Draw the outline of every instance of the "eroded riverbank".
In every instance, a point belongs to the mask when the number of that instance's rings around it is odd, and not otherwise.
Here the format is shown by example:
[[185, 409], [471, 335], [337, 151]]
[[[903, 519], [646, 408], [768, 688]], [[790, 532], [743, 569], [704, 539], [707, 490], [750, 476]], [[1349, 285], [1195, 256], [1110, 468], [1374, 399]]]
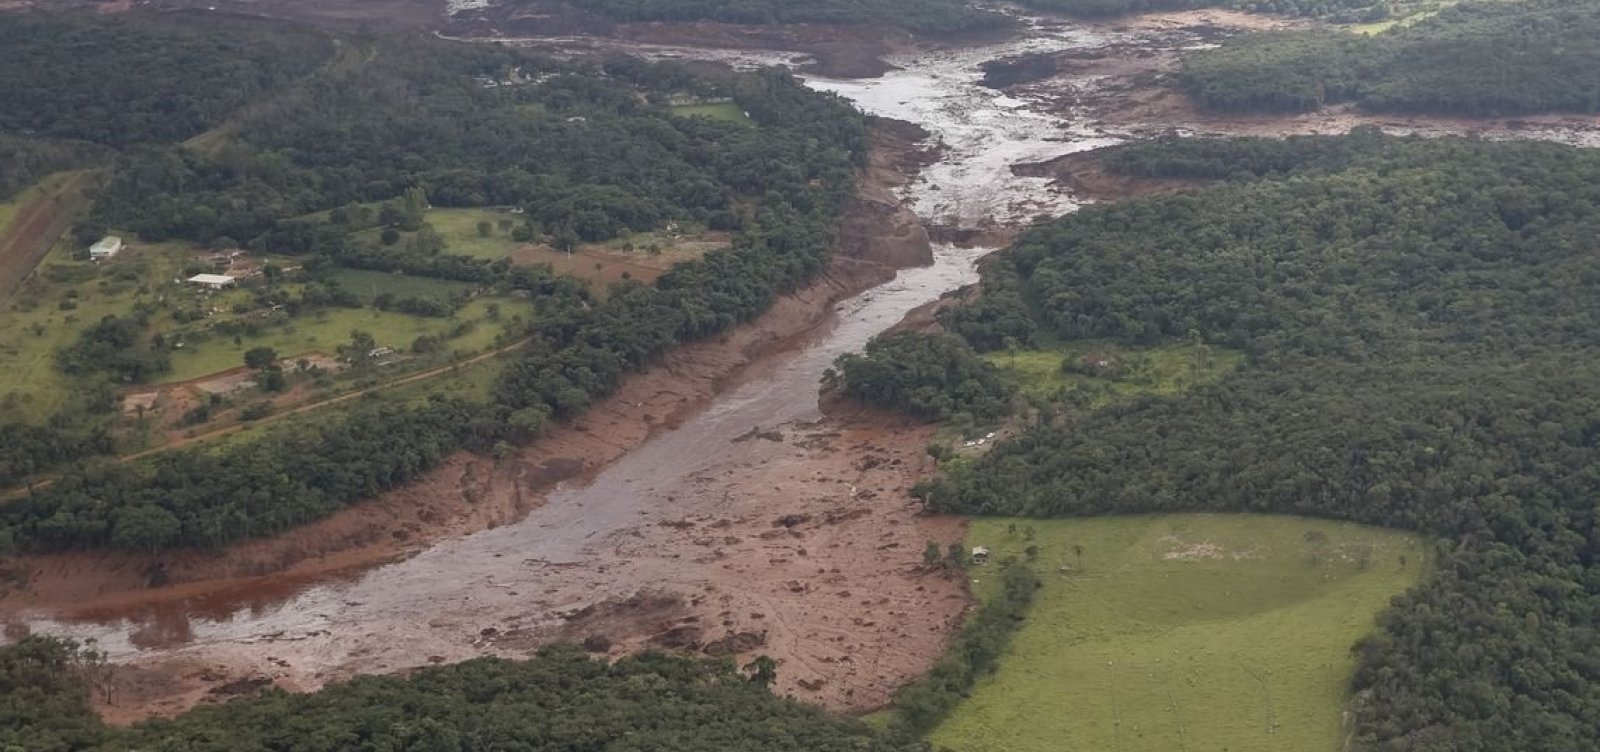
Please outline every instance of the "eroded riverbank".
[[[812, 79], [811, 85], [849, 98], [871, 113], [926, 127], [940, 160], [919, 170], [911, 157], [875, 163], [834, 268], [814, 286], [782, 300], [770, 314], [720, 340], [684, 347], [578, 422], [505, 463], [460, 454], [429, 479], [322, 526], [237, 548], [225, 556], [162, 557], [163, 576], [183, 586], [149, 590], [150, 557], [66, 557], [35, 562], [35, 592], [0, 602], [13, 627], [95, 638], [121, 661], [106, 714], [117, 721], [174, 711], [266, 682], [306, 690], [337, 679], [489, 654], [518, 655], [553, 639], [579, 640], [613, 653], [651, 644], [739, 657], [767, 654], [780, 660], [778, 690], [847, 710], [873, 709], [935, 661], [966, 606], [965, 584], [921, 569], [922, 545], [960, 539], [962, 522], [919, 516], [905, 491], [928, 467], [923, 455], [932, 428], [872, 412], [826, 417], [816, 402], [817, 379], [832, 360], [946, 293], [975, 282], [977, 258], [1036, 216], [1073, 211], [1085, 186], [1053, 181], [1054, 173], [1012, 169], [1017, 163], [1045, 163], [1144, 132], [1093, 107], [1063, 107], [1071, 92], [1101, 86], [1092, 70], [1066, 70], [1005, 90], [984, 86], [984, 63], [1027, 55], [1106, 55], [1108, 50], [1174, 49], [1204, 36], [1192, 27], [1087, 26], [1035, 20], [1025, 36], [996, 44], [904, 50], [888, 58], [896, 69], [872, 80]], [[795, 57], [627, 44], [612, 48], [658, 57], [709, 58], [740, 63], [796, 63]], [[978, 247], [939, 246], [929, 265], [894, 276], [890, 267], [925, 261], [926, 240], [901, 201], [937, 233]], [[928, 153], [903, 138], [906, 153]]]

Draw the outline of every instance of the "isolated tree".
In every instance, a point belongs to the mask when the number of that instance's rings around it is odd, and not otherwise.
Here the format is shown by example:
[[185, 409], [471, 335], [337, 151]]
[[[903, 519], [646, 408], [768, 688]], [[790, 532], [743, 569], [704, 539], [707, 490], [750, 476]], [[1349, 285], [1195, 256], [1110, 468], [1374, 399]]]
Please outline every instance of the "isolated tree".
[[957, 542], [948, 545], [946, 553], [946, 565], [953, 570], [962, 568], [964, 564], [964, 550], [961, 543]]
[[262, 370], [274, 365], [278, 359], [278, 355], [275, 349], [267, 346], [262, 346], [247, 350], [244, 354], [244, 365], [254, 370]]
[[351, 334], [351, 342], [338, 346], [337, 350], [340, 356], [356, 370], [361, 370], [371, 366], [372, 352], [377, 346], [375, 339], [370, 333], [354, 329]]
[[766, 655], [757, 656], [751, 663], [746, 665], [745, 669], [752, 672], [751, 681], [766, 687], [770, 687], [776, 678], [777, 661]]
[[476, 229], [479, 236], [485, 238], [490, 237], [493, 231], [493, 224], [489, 221], [483, 220], [476, 223]]
[[926, 544], [923, 557], [923, 561], [924, 565], [931, 568], [938, 565], [942, 557], [941, 546], [935, 541], [930, 540]]
[[1076, 558], [1078, 570], [1083, 568], [1082, 561], [1084, 550], [1082, 544], [1074, 544], [1072, 548]]

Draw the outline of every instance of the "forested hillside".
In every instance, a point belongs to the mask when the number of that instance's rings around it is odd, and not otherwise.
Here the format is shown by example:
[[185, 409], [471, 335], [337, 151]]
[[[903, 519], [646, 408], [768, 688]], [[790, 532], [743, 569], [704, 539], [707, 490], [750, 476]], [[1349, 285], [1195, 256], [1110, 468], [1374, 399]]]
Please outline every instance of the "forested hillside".
[[981, 349], [995, 348], [1000, 335], [1049, 343], [1102, 342], [1141, 349], [1180, 339], [1243, 350], [1248, 363], [1218, 383], [1096, 409], [1058, 402], [1020, 436], [918, 490], [933, 511], [1009, 515], [1060, 516], [1189, 511], [1269, 512], [1333, 517], [1430, 533], [1442, 541], [1438, 570], [1384, 615], [1378, 632], [1359, 646], [1355, 739], [1360, 749], [1417, 752], [1475, 749], [1570, 750], [1600, 746], [1600, 646], [1596, 516], [1596, 415], [1600, 408], [1600, 255], [1600, 154], [1548, 144], [1397, 140], [1369, 132], [1334, 138], [1165, 142], [1131, 147], [1111, 164], [1146, 175], [1228, 179], [1222, 186], [1089, 209], [1030, 232], [985, 273], [985, 293], [977, 304], [945, 314], [946, 324]]
[[953, 32], [997, 27], [1008, 23], [1003, 15], [976, 9], [961, 0], [816, 0], [800, 3], [777, 0], [593, 0], [582, 4], [584, 8], [624, 21], [713, 21], [747, 24], [802, 23], [843, 24], [864, 24], [903, 28], [924, 32]]
[[1600, 62], [1600, 3], [1595, 0], [1530, 0], [1523, 2], [1465, 1], [1415, 24], [1373, 36], [1352, 35], [1336, 30], [1255, 33], [1232, 38], [1215, 50], [1193, 53], [1187, 60], [1179, 81], [1206, 106], [1226, 110], [1309, 111], [1324, 105], [1351, 102], [1373, 111], [1479, 116], [1505, 116], [1547, 112], [1590, 113], [1600, 110], [1600, 78], [1593, 74]]
[[106, 727], [87, 709], [87, 695], [105, 672], [95, 657], [57, 640], [33, 638], [0, 651], [0, 748], [45, 752], [132, 752], [136, 750], [334, 752], [447, 752], [612, 750], [713, 752], [719, 750], [915, 752], [924, 745], [885, 740], [857, 721], [839, 718], [807, 705], [773, 697], [762, 682], [748, 679], [729, 664], [645, 654], [609, 663], [590, 659], [574, 648], [553, 648], [526, 662], [483, 659], [443, 668], [425, 668], [408, 677], [365, 677], [302, 696], [269, 689], [263, 696], [200, 709], [179, 717], [123, 729]]
[[[148, 240], [179, 238], [225, 249], [234, 243], [299, 258], [308, 269], [352, 268], [462, 281], [531, 299], [535, 315], [518, 333], [530, 342], [503, 374], [489, 403], [440, 400], [403, 407], [359, 407], [340, 417], [274, 429], [260, 440], [103, 468], [82, 460], [109, 444], [95, 420], [115, 408], [113, 388], [160, 372], [176, 344], [161, 329], [184, 314], [164, 297], [90, 327], [58, 358], [90, 394], [100, 394], [93, 413], [64, 415], [46, 425], [0, 425], [0, 480], [15, 483], [71, 458], [77, 463], [50, 486], [0, 507], [0, 551], [112, 546], [150, 550], [176, 546], [213, 546], [302, 524], [414, 477], [459, 447], [483, 448], [536, 436], [551, 420], [573, 417], [672, 345], [721, 331], [766, 309], [776, 295], [809, 279], [827, 263], [835, 217], [854, 190], [854, 173], [867, 152], [864, 118], [836, 97], [814, 93], [779, 71], [701, 78], [676, 65], [620, 60], [600, 68], [539, 59], [513, 49], [398, 37], [343, 43], [352, 54], [240, 118], [219, 149], [154, 146], [130, 150], [119, 159], [82, 235], [95, 238], [104, 228], [130, 228]], [[428, 203], [447, 206], [511, 206], [515, 236], [563, 248], [685, 221], [732, 233], [732, 245], [671, 269], [652, 286], [629, 280], [601, 292], [554, 276], [548, 268], [452, 254], [420, 222]], [[664, 102], [672, 96], [728, 98], [748, 117], [740, 123], [674, 115]], [[311, 286], [290, 304], [340, 306], [338, 288]]]
[[208, 19], [206, 27], [185, 16], [97, 18], [44, 14], [7, 14], [0, 22], [0, 201], [54, 172], [108, 160], [107, 150], [94, 147], [180, 141], [215, 126], [245, 103], [275, 91], [313, 71], [333, 54], [331, 44], [315, 35], [273, 25], [221, 18]]

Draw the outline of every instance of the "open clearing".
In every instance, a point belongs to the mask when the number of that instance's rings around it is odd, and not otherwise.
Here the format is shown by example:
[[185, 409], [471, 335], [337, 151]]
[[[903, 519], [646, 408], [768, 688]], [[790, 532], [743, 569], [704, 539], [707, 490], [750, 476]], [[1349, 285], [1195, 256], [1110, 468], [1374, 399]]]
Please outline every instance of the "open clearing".
[[[1375, 615], [1418, 580], [1428, 566], [1424, 541], [1399, 532], [1304, 518], [1243, 515], [1166, 515], [1050, 521], [995, 519], [973, 521], [969, 542], [993, 548], [995, 561], [1035, 546], [1044, 588], [998, 673], [983, 681], [930, 738], [934, 745], [969, 752], [1092, 750], [1108, 752], [1170, 752], [1176, 750], [1247, 752], [1338, 752], [1344, 738], [1342, 718], [1354, 664], [1349, 648], [1373, 628]], [[1000, 580], [980, 567], [972, 572], [978, 597], [988, 597]]]
[[[491, 261], [508, 257], [520, 244], [510, 238], [509, 229], [500, 227], [505, 221], [520, 225], [524, 218], [505, 210], [474, 208], [434, 208], [425, 213], [425, 220], [444, 240], [447, 253], [466, 255]], [[489, 234], [485, 235], [478, 230], [479, 222], [488, 222], [490, 227]]]
[[[1091, 406], [1100, 406], [1146, 394], [1171, 395], [1195, 386], [1214, 383], [1239, 366], [1245, 360], [1242, 353], [1215, 347], [1185, 344], [1143, 349], [1135, 349], [1111, 344], [1075, 343], [1071, 345], [1034, 350], [998, 351], [986, 355], [1021, 391], [1037, 397], [1054, 397], [1062, 391], [1083, 396]], [[1064, 371], [1070, 360], [1072, 368]]]
[[720, 103], [716, 104], [684, 105], [671, 107], [672, 115], [679, 117], [701, 117], [728, 122], [741, 123], [747, 123], [751, 122], [749, 118], [741, 108], [736, 103]]

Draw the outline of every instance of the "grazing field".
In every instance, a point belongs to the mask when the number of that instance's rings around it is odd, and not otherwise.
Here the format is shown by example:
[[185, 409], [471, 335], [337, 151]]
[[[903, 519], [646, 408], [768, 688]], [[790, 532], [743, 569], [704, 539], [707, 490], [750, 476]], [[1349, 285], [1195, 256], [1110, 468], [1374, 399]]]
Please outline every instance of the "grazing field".
[[[515, 314], [522, 313], [525, 321], [533, 307], [524, 301], [478, 299], [469, 303], [454, 315], [446, 318], [424, 317], [373, 309], [325, 309], [294, 318], [284, 324], [265, 327], [259, 334], [240, 336], [237, 342], [230, 338], [218, 338], [172, 353], [172, 370], [161, 376], [156, 383], [182, 382], [241, 366], [245, 352], [255, 347], [270, 346], [289, 359], [312, 350], [333, 355], [339, 346], [349, 342], [353, 332], [358, 330], [371, 334], [378, 345], [405, 351], [419, 336], [432, 335], [446, 338], [446, 348], [467, 353], [477, 352], [491, 347]], [[504, 310], [500, 321], [488, 320], [489, 306], [497, 304]]]
[[431, 298], [445, 301], [454, 293], [467, 293], [473, 291], [474, 285], [466, 283], [388, 272], [341, 268], [317, 274], [319, 278], [337, 281], [343, 287], [356, 295], [369, 304], [380, 295], [387, 294], [397, 299], [412, 297]]
[[20, 420], [42, 420], [67, 402], [70, 387], [57, 368], [56, 351], [75, 342], [81, 333], [105, 316], [125, 314], [138, 303], [152, 303], [158, 298], [161, 285], [176, 275], [191, 251], [182, 244], [145, 244], [126, 250], [114, 260], [98, 266], [73, 259], [76, 249], [64, 240], [50, 251], [35, 274], [0, 313], [0, 370], [8, 376], [0, 396]]
[[[969, 542], [993, 548], [995, 560], [1037, 547], [1035, 565], [1045, 586], [998, 673], [982, 682], [930, 738], [935, 745], [965, 752], [1055, 752], [1062, 749], [1107, 752], [1171, 752], [1177, 750], [1245, 752], [1339, 752], [1344, 739], [1343, 714], [1354, 663], [1349, 648], [1373, 628], [1375, 615], [1394, 597], [1415, 584], [1428, 566], [1425, 542], [1398, 532], [1303, 518], [1238, 515], [1169, 515], [1048, 521], [985, 519], [972, 523]], [[980, 598], [999, 585], [981, 566], [972, 572]]]
[[672, 115], [679, 117], [701, 117], [728, 122], [741, 123], [749, 123], [750, 119], [736, 103], [722, 103], [720, 104], [686, 105], [671, 107]]
[[[501, 229], [501, 222], [511, 221], [520, 225], [523, 217], [508, 212], [489, 209], [436, 209], [428, 210], [424, 219], [444, 239], [446, 253], [466, 255], [489, 260], [497, 260], [508, 257], [520, 244], [511, 239], [508, 229]], [[489, 235], [480, 234], [479, 222], [489, 222]]]
[[1034, 350], [998, 351], [983, 356], [1003, 371], [1021, 391], [1039, 397], [1054, 397], [1063, 392], [1080, 395], [1092, 406], [1100, 406], [1146, 394], [1174, 394], [1194, 386], [1216, 382], [1243, 362], [1243, 354], [1221, 348], [1184, 344], [1145, 349], [1135, 349], [1109, 344], [1075, 343], [1071, 345]]

